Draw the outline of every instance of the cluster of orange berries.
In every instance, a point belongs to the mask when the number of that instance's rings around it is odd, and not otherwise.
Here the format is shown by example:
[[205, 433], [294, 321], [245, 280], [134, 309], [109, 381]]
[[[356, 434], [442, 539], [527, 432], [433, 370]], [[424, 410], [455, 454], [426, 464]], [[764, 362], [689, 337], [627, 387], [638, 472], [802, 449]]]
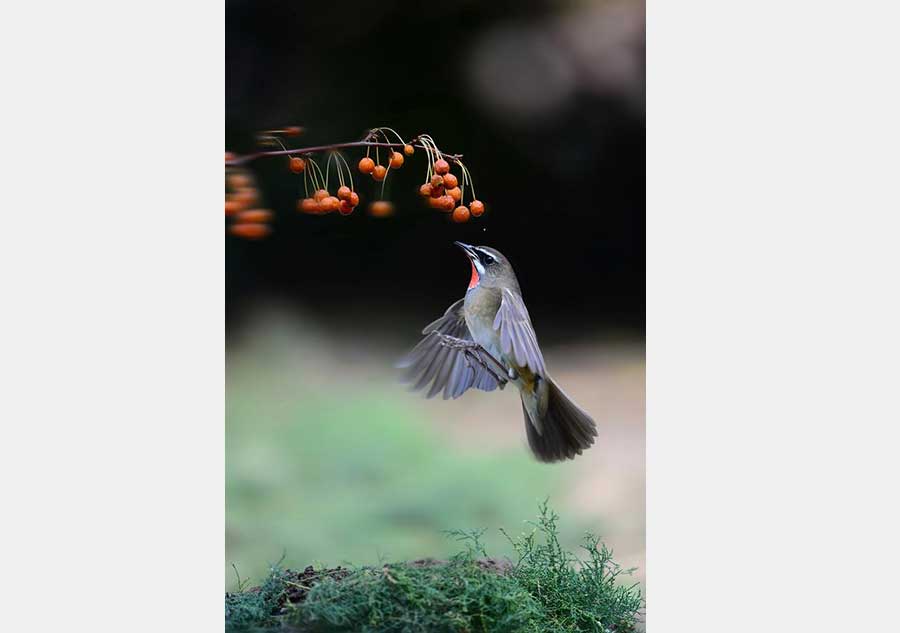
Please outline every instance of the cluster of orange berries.
[[[328, 160], [329, 169], [333, 160], [337, 169], [340, 183], [335, 195], [331, 195], [327, 188], [327, 176], [323, 176], [321, 170], [312, 158], [308, 159], [311, 166], [313, 187], [318, 187], [312, 196], [308, 196], [298, 201], [297, 208], [301, 212], [317, 215], [323, 215], [336, 211], [343, 215], [350, 215], [360, 203], [360, 195], [352, 189], [353, 184], [349, 166], [341, 155], [337, 153], [332, 153]], [[387, 201], [375, 201], [368, 206], [370, 214], [377, 217], [384, 217], [393, 213], [393, 206]], [[302, 157], [291, 157], [289, 164], [290, 169], [294, 174], [306, 173], [307, 163]], [[347, 181], [350, 185], [345, 184], [344, 176], [345, 170], [348, 177]], [[304, 184], [307, 185], [308, 178], [304, 174]], [[319, 186], [324, 183], [324, 187]]]
[[[371, 175], [374, 180], [378, 182], [384, 181], [387, 175], [388, 167], [377, 163], [367, 155], [361, 159], [358, 165], [359, 171], [366, 175]], [[404, 154], [408, 156], [414, 154], [414, 147], [409, 144], [404, 144], [404, 153], [396, 151], [391, 152], [388, 159], [388, 164], [390, 169], [399, 169], [404, 163]]]
[[[461, 202], [463, 194], [458, 177], [450, 172], [450, 164], [444, 158], [439, 158], [433, 162], [429, 171], [432, 175], [419, 189], [419, 193], [430, 208], [452, 213], [453, 221], [459, 223], [467, 222], [471, 216], [478, 217], [484, 213], [484, 204], [476, 198], [467, 206]], [[467, 172], [464, 167], [463, 180], [468, 180]]]
[[[392, 150], [388, 157], [387, 166], [377, 163], [368, 154], [359, 161], [358, 170], [365, 175], [369, 175], [377, 182], [384, 182], [390, 169], [396, 170], [403, 166], [405, 160], [404, 155], [411, 156], [415, 151], [413, 145], [406, 143], [403, 147], [403, 153]], [[368, 208], [369, 214], [375, 217], [387, 217], [394, 214], [394, 207], [391, 202], [384, 200], [377, 200], [370, 203]], [[384, 139], [388, 140], [386, 134]], [[382, 196], [384, 190], [382, 185]]]
[[[247, 239], [260, 239], [266, 237], [271, 231], [270, 223], [274, 216], [270, 210], [258, 207], [259, 197], [259, 192], [251, 175], [243, 170], [234, 170], [226, 177], [225, 216], [231, 220], [228, 229], [232, 235]], [[234, 157], [226, 153], [226, 162]]]
[[330, 195], [326, 189], [319, 189], [314, 193], [313, 197], [304, 198], [298, 202], [298, 210], [305, 213], [321, 215], [337, 211], [342, 215], [349, 215], [359, 205], [360, 201], [359, 195], [348, 186], [343, 185], [338, 188], [335, 196]]
[[[293, 174], [302, 175], [305, 194], [297, 203], [297, 210], [306, 214], [323, 215], [335, 212], [349, 216], [360, 203], [360, 195], [354, 190], [352, 170], [338, 148], [367, 146], [367, 153], [358, 163], [359, 172], [382, 184], [381, 198], [389, 171], [401, 168], [406, 158], [414, 155], [417, 146], [425, 151], [428, 161], [425, 183], [418, 190], [427, 206], [450, 214], [453, 222], [462, 223], [484, 214], [485, 205], [475, 198], [471, 177], [460, 156], [442, 154], [431, 137], [423, 134], [407, 142], [391, 128], [375, 128], [361, 141], [293, 150], [289, 150], [285, 143], [286, 137], [297, 137], [304, 131], [300, 127], [293, 126], [282, 129], [262, 132], [258, 135], [260, 145], [280, 148], [273, 151], [265, 151], [240, 160], [226, 151], [227, 194], [225, 204], [226, 216], [230, 219], [229, 232], [240, 237], [259, 239], [271, 233], [270, 222], [273, 216], [270, 210], [258, 208], [259, 193], [249, 173], [237, 166], [250, 159], [268, 155], [288, 155], [288, 168]], [[375, 217], [387, 217], [395, 213], [392, 202], [381, 199], [369, 202], [368, 213]], [[334, 195], [330, 194], [328, 182], [333, 160], [339, 183]], [[329, 151], [324, 172], [312, 155]], [[379, 148], [387, 149], [387, 161], [382, 165]], [[451, 162], [459, 167], [461, 176], [451, 173]], [[472, 193], [468, 207], [465, 202], [467, 186]], [[400, 142], [392, 142], [389, 132]], [[373, 148], [376, 159], [370, 157]]]

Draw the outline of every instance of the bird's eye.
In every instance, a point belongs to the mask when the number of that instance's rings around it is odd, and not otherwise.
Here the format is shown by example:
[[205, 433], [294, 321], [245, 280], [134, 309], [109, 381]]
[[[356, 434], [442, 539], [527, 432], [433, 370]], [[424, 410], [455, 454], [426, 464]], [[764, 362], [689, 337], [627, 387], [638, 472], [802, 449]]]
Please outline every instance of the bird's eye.
[[495, 260], [491, 255], [483, 253], [482, 253], [481, 259], [484, 264], [487, 265], [493, 264]]

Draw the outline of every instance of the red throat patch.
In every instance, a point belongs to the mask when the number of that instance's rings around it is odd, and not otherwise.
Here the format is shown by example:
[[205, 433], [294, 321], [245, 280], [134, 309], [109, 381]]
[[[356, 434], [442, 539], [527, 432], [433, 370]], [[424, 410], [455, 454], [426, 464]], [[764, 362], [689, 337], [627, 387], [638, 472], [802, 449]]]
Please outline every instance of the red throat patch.
[[472, 265], [472, 275], [468, 286], [468, 290], [474, 288], [479, 282], [480, 278], [477, 270], [473, 262]]

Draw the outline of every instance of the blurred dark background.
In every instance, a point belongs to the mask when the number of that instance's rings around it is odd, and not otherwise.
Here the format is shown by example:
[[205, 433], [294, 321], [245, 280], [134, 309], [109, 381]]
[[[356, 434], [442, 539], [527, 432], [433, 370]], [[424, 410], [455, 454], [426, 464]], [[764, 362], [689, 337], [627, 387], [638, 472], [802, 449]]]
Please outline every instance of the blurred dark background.
[[[290, 176], [284, 161], [269, 159], [253, 163], [267, 205], [278, 213], [273, 236], [257, 244], [226, 237], [227, 321], [229, 336], [242, 327], [249, 308], [260, 295], [300, 303], [308, 313], [337, 322], [358, 321], [362, 309], [376, 323], [395, 314], [451, 302], [463, 294], [469, 273], [467, 261], [452, 245], [453, 240], [496, 246], [512, 260], [543, 340], [557, 340], [588, 329], [642, 337], [644, 325], [645, 228], [644, 23], [642, 2], [454, 2], [450, 3], [249, 1], [237, 0], [226, 3], [226, 148], [239, 153], [253, 151], [255, 131], [294, 124], [306, 127], [296, 146], [356, 140], [370, 127], [391, 126], [406, 138], [427, 131], [445, 152], [463, 153], [488, 212], [464, 225], [451, 224], [448, 216], [423, 208], [415, 193], [425, 168], [421, 151], [389, 178], [388, 191], [398, 210], [392, 219], [369, 218], [360, 206], [350, 218], [303, 216], [294, 210], [302, 179]], [[373, 182], [359, 178], [363, 202], [372, 199]], [[355, 166], [360, 153], [347, 152], [348, 161]]]

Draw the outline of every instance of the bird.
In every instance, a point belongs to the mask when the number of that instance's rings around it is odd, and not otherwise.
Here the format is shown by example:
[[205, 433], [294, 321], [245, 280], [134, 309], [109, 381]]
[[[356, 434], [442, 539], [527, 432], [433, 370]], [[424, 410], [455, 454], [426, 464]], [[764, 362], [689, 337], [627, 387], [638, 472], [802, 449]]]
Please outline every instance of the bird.
[[443, 399], [458, 398], [470, 388], [491, 391], [511, 383], [519, 390], [528, 443], [536, 459], [542, 462], [556, 462], [574, 458], [594, 443], [597, 433], [595, 421], [565, 393], [549, 375], [516, 275], [508, 259], [494, 248], [454, 242], [468, 257], [471, 264], [471, 277], [465, 296], [452, 304], [442, 316], [422, 329], [424, 337], [397, 365], [403, 372], [401, 379], [410, 384], [413, 391], [428, 389], [425, 397], [432, 398], [443, 390]]

